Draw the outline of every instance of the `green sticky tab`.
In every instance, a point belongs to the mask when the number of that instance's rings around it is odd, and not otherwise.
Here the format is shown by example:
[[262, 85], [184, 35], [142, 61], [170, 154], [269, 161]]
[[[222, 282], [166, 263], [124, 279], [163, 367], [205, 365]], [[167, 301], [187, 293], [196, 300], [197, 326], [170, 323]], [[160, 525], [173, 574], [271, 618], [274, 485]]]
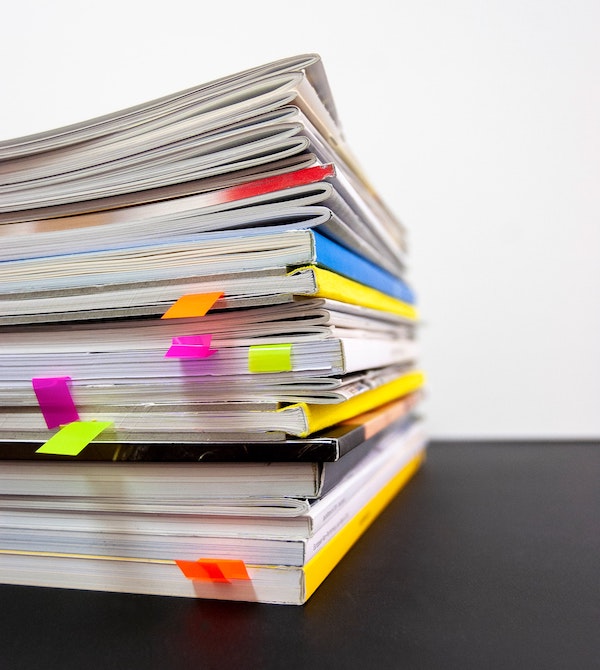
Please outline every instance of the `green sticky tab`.
[[104, 430], [113, 424], [112, 422], [100, 421], [75, 421], [60, 427], [62, 428], [35, 452], [40, 453], [76, 456], [96, 437]]
[[249, 371], [255, 373], [292, 371], [291, 354], [292, 344], [266, 344], [264, 345], [256, 345], [250, 346], [248, 362]]

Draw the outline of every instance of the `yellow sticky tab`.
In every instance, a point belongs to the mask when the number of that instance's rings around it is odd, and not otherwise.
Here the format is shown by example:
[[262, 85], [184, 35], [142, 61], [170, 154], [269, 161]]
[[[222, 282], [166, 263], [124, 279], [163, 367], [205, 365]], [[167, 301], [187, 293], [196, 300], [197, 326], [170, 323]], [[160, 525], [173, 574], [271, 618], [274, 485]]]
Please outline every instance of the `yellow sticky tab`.
[[292, 344], [266, 344], [264, 345], [251, 345], [249, 352], [248, 363], [249, 371], [255, 373], [292, 371], [291, 352]]
[[43, 445], [35, 452], [50, 454], [76, 456], [96, 437], [104, 430], [113, 424], [112, 422], [100, 421], [75, 421], [65, 425]]
[[203, 316], [210, 310], [217, 300], [223, 296], [223, 292], [212, 292], [201, 294], [191, 294], [185, 295], [180, 298], [163, 314], [162, 319], [177, 318], [187, 318]]

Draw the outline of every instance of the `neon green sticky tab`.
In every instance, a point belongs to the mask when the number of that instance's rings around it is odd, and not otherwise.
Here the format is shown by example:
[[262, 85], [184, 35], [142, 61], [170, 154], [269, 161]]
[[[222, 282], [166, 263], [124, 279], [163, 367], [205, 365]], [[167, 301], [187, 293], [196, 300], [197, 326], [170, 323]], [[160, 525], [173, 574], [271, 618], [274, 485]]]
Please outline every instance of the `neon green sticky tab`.
[[76, 456], [96, 437], [104, 430], [113, 424], [112, 422], [100, 421], [75, 421], [65, 425], [35, 452], [50, 454]]
[[257, 373], [292, 371], [291, 352], [292, 344], [266, 344], [264, 345], [254, 345], [250, 346], [248, 361], [249, 371]]

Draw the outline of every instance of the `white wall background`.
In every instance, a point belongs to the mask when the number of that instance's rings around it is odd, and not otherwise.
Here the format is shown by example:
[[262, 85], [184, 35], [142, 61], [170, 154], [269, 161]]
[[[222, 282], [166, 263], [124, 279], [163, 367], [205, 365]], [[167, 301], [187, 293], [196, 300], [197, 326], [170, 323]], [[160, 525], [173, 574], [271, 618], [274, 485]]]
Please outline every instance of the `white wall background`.
[[271, 0], [203, 2], [107, 0], [93, 4], [64, 0], [20, 0], [5, 6], [2, 19], [0, 137], [5, 138], [42, 130], [105, 113], [287, 55], [316, 51], [323, 57], [348, 140], [379, 192], [411, 231], [413, 279], [418, 291], [425, 324], [423, 330], [424, 364], [429, 374], [428, 416], [433, 437], [600, 437], [600, 4], [594, 0], [525, 0], [314, 1], [287, 3]]

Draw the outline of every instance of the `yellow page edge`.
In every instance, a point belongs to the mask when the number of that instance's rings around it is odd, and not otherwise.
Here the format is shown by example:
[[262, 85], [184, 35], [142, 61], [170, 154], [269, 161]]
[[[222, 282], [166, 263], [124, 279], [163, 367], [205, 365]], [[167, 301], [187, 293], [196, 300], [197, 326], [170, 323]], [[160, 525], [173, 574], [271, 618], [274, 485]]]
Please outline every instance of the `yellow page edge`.
[[393, 313], [415, 322], [419, 319], [418, 311], [414, 306], [390, 296], [382, 292], [328, 270], [311, 265], [291, 270], [289, 276], [302, 272], [311, 271], [315, 277], [316, 285], [315, 297], [326, 298], [356, 305]]
[[303, 602], [306, 602], [354, 544], [373, 522], [420, 467], [425, 458], [425, 448], [418, 455], [414, 457], [340, 530], [303, 568], [305, 579]]

